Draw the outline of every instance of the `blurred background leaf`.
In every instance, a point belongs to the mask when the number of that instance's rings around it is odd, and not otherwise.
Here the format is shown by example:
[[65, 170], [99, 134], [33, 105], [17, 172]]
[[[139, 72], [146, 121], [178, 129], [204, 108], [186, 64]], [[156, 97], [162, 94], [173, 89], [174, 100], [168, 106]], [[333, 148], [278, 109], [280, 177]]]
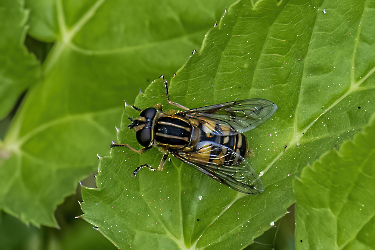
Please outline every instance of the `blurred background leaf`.
[[374, 222], [375, 206], [375, 156], [375, 113], [363, 131], [355, 135], [353, 140], [343, 143], [338, 151], [334, 150], [329, 151], [311, 166], [304, 167], [300, 177], [293, 182], [297, 201], [296, 210], [296, 243], [297, 249], [365, 249], [374, 249], [375, 241], [373, 236], [375, 232]]
[[[223, 2], [210, 10], [214, 2], [207, 2], [206, 5], [190, 2], [171, 3], [167, 1], [143, 2], [110, 1], [106, 2], [100, 0], [95, 2], [89, 1], [77, 3], [73, 1], [27, 1], [26, 5], [30, 12], [30, 36], [42, 41], [55, 43], [43, 63], [42, 77], [27, 93], [5, 137], [2, 147], [2, 156], [0, 174], [2, 181], [0, 185], [0, 204], [5, 211], [20, 218], [24, 222], [39, 225], [57, 226], [53, 213], [57, 205], [62, 202], [64, 197], [74, 192], [77, 182], [94, 170], [97, 162], [95, 155], [107, 152], [110, 139], [115, 137], [114, 125], [118, 124], [124, 98], [131, 101], [140, 88], [164, 72], [170, 77], [186, 59], [194, 47], [199, 47], [204, 34], [228, 3]], [[22, 38], [17, 42], [22, 44]]]
[[[191, 108], [247, 98], [262, 98], [274, 101], [280, 107], [273, 117], [260, 127], [246, 133], [253, 154], [249, 160], [257, 171], [262, 173], [265, 191], [258, 196], [244, 195], [232, 190], [173, 158], [165, 166], [163, 172], [141, 171], [135, 180], [129, 176], [136, 167], [146, 162], [157, 167], [162, 154], [155, 148], [140, 156], [125, 148], [113, 148], [109, 157], [101, 158], [97, 180], [98, 189], [82, 189], [84, 218], [95, 226], [119, 248], [153, 249], [157, 248], [176, 249], [190, 248], [219, 249], [241, 249], [250, 244], [287, 212], [287, 208], [295, 202], [292, 186], [293, 179], [300, 174], [303, 167], [311, 163], [326, 151], [339, 146], [344, 140], [349, 139], [366, 124], [375, 107], [372, 103], [374, 92], [374, 63], [372, 38], [375, 32], [372, 24], [373, 13], [368, 10], [370, 2], [352, 1], [331, 2], [325, 1], [260, 1], [256, 3], [244, 0], [231, 6], [216, 27], [212, 28], [206, 36], [201, 49], [172, 77], [169, 94], [172, 100]], [[142, 109], [161, 103], [166, 110], [175, 108], [167, 105], [163, 85], [160, 79], [153, 82], [136, 100], [136, 105]], [[135, 139], [134, 133], [127, 128], [129, 118], [140, 114], [129, 107], [125, 109], [117, 143], [127, 143], [136, 148], [140, 148]]]
[[[110, 141], [116, 137], [115, 126], [120, 122], [124, 98], [132, 104], [140, 88], [144, 89], [152, 80], [163, 74], [170, 77], [181, 67], [193, 50], [199, 48], [206, 32], [220, 17], [222, 13], [233, 1], [137, 1], [65, 1], [59, 0], [27, 1], [2, 1], [0, 11], [3, 21], [0, 27], [2, 34], [0, 41], [0, 104], [1, 117], [8, 115], [1, 123], [0, 160], [0, 208], [28, 225], [58, 227], [65, 223], [75, 223], [64, 220], [65, 216], [55, 218], [54, 212], [58, 204], [62, 203], [65, 197], [74, 193], [78, 181], [84, 178], [97, 169], [96, 154], [108, 154]], [[47, 246], [50, 238], [44, 234], [37, 234], [41, 238], [41, 246]], [[15, 222], [5, 216], [1, 223]], [[70, 233], [64, 232], [58, 237], [63, 238]], [[80, 214], [77, 203], [76, 208], [74, 215]], [[94, 233], [99, 234], [86, 223], [82, 221]], [[20, 95], [29, 87], [26, 96]], [[16, 110], [16, 114], [8, 112], [12, 109]], [[28, 54], [27, 49], [36, 55]], [[62, 242], [59, 247], [66, 246]], [[18, 98], [21, 104], [16, 104]]]
[[[140, 244], [149, 239], [144, 246], [159, 244], [203, 246], [207, 248], [243, 248], [266, 229], [271, 228], [270, 245], [257, 238], [255, 246], [273, 246], [280, 233], [272, 232], [276, 220], [285, 214], [287, 207], [295, 201], [291, 187], [292, 180], [302, 169], [328, 150], [339, 145], [363, 127], [373, 111], [374, 81], [373, 15], [371, 2], [365, 1], [278, 1], [243, 1], [229, 9], [224, 21], [207, 37], [201, 50], [193, 56], [171, 81], [170, 94], [173, 99], [191, 108], [236, 99], [262, 97], [276, 102], [279, 108], [273, 119], [247, 134], [253, 153], [250, 161], [258, 172], [262, 171], [266, 191], [258, 197], [248, 196], [241, 197], [235, 192], [175, 160], [167, 163], [164, 173], [153, 173], [143, 170], [135, 180], [130, 178], [131, 171], [141, 163], [147, 162], [156, 165], [161, 155], [156, 149], [139, 158], [127, 151], [111, 151], [114, 159], [102, 158], [98, 183], [102, 189], [87, 191], [85, 201], [86, 219], [99, 226], [99, 231], [118, 244]], [[19, 231], [19, 238], [5, 236], [8, 249], [33, 246], [50, 249], [72, 249], [75, 243], [80, 247], [109, 249], [89, 224], [74, 227], [84, 221], [71, 219], [79, 213], [78, 205], [70, 206], [80, 196], [72, 196], [66, 199], [68, 210], [55, 210], [65, 197], [75, 192], [77, 182], [96, 169], [95, 154], [108, 155], [108, 144], [115, 136], [114, 125], [118, 126], [124, 98], [131, 104], [138, 92], [163, 73], [168, 80], [181, 66], [194, 49], [199, 49], [205, 33], [233, 1], [144, 1], [135, 3], [128, 1], [77, 1], [48, 0], [8, 1], [1, 2], [0, 14], [4, 21], [0, 26], [0, 110], [2, 118], [8, 115], [0, 124], [0, 208], [25, 223], [36, 225], [60, 226], [62, 231], [43, 227], [39, 230], [32, 226], [28, 230], [7, 214], [2, 217], [0, 227], [6, 230], [12, 225]], [[142, 213], [153, 209], [144, 205], [150, 200], [158, 209], [172, 207], [182, 209], [169, 214], [154, 214], [137, 220], [137, 207], [126, 206], [124, 211], [134, 216], [127, 219], [111, 206], [111, 201], [121, 191], [118, 202], [122, 206], [126, 200], [125, 194], [133, 193]], [[167, 110], [163, 87], [155, 83], [135, 103], [143, 108], [162, 102]], [[117, 142], [130, 141], [139, 148], [131, 131], [124, 131], [128, 115], [136, 116], [137, 112], [126, 109]], [[151, 224], [155, 221], [163, 221], [152, 227], [157, 232], [163, 224], [167, 230], [177, 229], [172, 234], [155, 236], [154, 231], [143, 230], [134, 238], [134, 227]], [[106, 216], [115, 214], [119, 224], [128, 226], [127, 235], [119, 237], [116, 221], [104, 222]], [[71, 241], [78, 234], [96, 239], [94, 245]], [[38, 58], [28, 54], [24, 45]], [[103, 225], [113, 227], [105, 231]], [[140, 224], [129, 225], [132, 220]], [[171, 223], [177, 217], [178, 224]]]
[[40, 78], [40, 65], [34, 55], [28, 53], [27, 49], [23, 45], [27, 30], [26, 23], [29, 15], [28, 11], [24, 9], [21, 1], [4, 0], [0, 2], [0, 16], [3, 20], [0, 24], [0, 79], [0, 120], [4, 119], [14, 107], [19, 97], [29, 86]]

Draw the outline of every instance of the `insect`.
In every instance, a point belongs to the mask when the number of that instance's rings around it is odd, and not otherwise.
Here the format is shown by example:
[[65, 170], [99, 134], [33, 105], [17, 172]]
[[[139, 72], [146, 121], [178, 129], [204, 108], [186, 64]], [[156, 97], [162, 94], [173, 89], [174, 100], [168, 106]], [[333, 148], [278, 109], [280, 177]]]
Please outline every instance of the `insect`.
[[141, 168], [146, 167], [153, 171], [162, 171], [166, 160], [170, 154], [212, 178], [240, 192], [251, 194], [255, 194], [264, 190], [263, 185], [260, 179], [246, 159], [251, 154], [246, 138], [242, 133], [252, 129], [263, 123], [273, 115], [277, 108], [276, 104], [270, 101], [262, 99], [249, 99], [229, 102], [197, 108], [189, 109], [177, 103], [170, 101], [167, 81], [161, 76], [164, 81], [166, 95], [168, 102], [182, 110], [164, 112], [160, 104], [142, 110], [136, 106], [132, 107], [142, 113], [135, 119], [128, 118], [133, 122], [127, 127], [136, 131], [136, 140], [144, 148], [137, 150], [126, 144], [116, 144], [112, 142], [111, 147], [123, 146], [140, 154], [155, 146], [162, 152], [163, 156], [157, 169], [153, 168], [146, 163], [140, 166], [132, 173], [134, 177]]

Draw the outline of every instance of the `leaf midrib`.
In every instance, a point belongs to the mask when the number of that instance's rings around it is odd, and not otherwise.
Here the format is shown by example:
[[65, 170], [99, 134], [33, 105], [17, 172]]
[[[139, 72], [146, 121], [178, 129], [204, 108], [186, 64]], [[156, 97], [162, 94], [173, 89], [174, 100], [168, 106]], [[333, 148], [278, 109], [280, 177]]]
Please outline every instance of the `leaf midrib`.
[[13, 151], [20, 152], [23, 144], [31, 138], [36, 135], [42, 132], [51, 127], [64, 123], [75, 120], [85, 120], [97, 126], [104, 133], [110, 135], [111, 133], [102, 125], [92, 118], [96, 116], [107, 115], [111, 113], [118, 113], [123, 108], [119, 108], [115, 107], [117, 108], [108, 109], [96, 112], [91, 112], [80, 114], [73, 115], [71, 114], [50, 121], [42, 124], [21, 137], [18, 138], [19, 135], [7, 136], [5, 140], [5, 144], [7, 148]]
[[44, 75], [48, 74], [60, 57], [62, 53], [67, 46], [68, 48], [71, 43], [71, 41], [74, 37], [82, 28], [94, 15], [98, 9], [104, 2], [104, 0], [99, 0], [91, 6], [73, 26], [69, 30], [66, 24], [62, 3], [62, 0], [56, 0], [56, 7], [57, 17], [59, 29], [61, 33], [61, 41], [57, 42], [54, 49], [51, 52], [46, 61], [44, 65]]

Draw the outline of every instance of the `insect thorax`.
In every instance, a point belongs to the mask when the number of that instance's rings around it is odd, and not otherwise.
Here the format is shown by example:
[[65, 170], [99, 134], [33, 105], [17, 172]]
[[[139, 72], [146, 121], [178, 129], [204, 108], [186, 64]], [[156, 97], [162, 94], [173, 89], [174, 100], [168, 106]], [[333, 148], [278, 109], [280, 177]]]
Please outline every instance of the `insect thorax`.
[[185, 147], [190, 143], [191, 133], [193, 129], [192, 126], [187, 119], [175, 116], [163, 116], [158, 119], [155, 124], [154, 129], [154, 140], [158, 145], [168, 149], [177, 149]]

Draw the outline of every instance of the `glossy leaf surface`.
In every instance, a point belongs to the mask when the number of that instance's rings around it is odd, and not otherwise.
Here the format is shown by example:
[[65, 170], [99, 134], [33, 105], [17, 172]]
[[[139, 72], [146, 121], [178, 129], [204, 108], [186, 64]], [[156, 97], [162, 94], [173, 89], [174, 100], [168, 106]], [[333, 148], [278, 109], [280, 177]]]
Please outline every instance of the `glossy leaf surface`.
[[[108, 153], [110, 143], [115, 137], [115, 127], [121, 117], [123, 100], [133, 101], [140, 88], [145, 88], [152, 80], [163, 74], [171, 76], [184, 62], [193, 49], [200, 46], [204, 35], [221, 14], [225, 7], [230, 5], [231, 1], [208, 1], [204, 3], [188, 1], [81, 1], [45, 0], [39, 1], [27, 0], [24, 7], [21, 1], [4, 1], [4, 8], [0, 11], [6, 15], [0, 28], [8, 31], [1, 38], [0, 50], [9, 52], [3, 61], [3, 52], [0, 58], [0, 63], [9, 62], [0, 72], [0, 118], [10, 110], [5, 105], [12, 106], [25, 86], [23, 79], [31, 80], [32, 85], [22, 102], [4, 139], [0, 144], [0, 208], [24, 222], [36, 225], [57, 226], [54, 216], [54, 211], [64, 198], [74, 192], [78, 182], [97, 169], [97, 154], [103, 155]], [[54, 43], [41, 67], [41, 74], [35, 77], [31, 68], [35, 66], [35, 58], [27, 55], [26, 49], [23, 45], [26, 27], [29, 27], [28, 34], [36, 40]], [[11, 73], [21, 88], [12, 90], [13, 100], [4, 100], [3, 96], [11, 97], [7, 92], [7, 81], [3, 76]], [[10, 41], [3, 37], [17, 31]], [[8, 65], [15, 65], [13, 74]], [[13, 48], [17, 48], [17, 52], [11, 53]]]
[[[162, 154], [155, 148], [140, 156], [125, 148], [113, 148], [109, 157], [101, 158], [97, 180], [98, 189], [83, 189], [84, 201], [82, 207], [85, 219], [93, 224], [118, 247], [146, 249], [152, 248], [181, 249], [187, 248], [216, 249], [241, 249], [249, 244], [276, 220], [281, 217], [295, 200], [292, 188], [292, 180], [301, 173], [302, 168], [328, 150], [338, 146], [361, 129], [375, 110], [373, 102], [374, 90], [374, 44], [372, 40], [375, 33], [372, 23], [374, 18], [370, 1], [257, 1], [240, 1], [230, 7], [218, 24], [206, 36], [201, 49], [189, 59], [170, 82], [170, 99], [190, 108], [229, 101], [253, 98], [263, 98], [275, 102], [279, 108], [272, 118], [257, 128], [245, 133], [253, 153], [249, 160], [256, 171], [261, 172], [265, 191], [257, 196], [244, 195], [232, 190], [175, 159], [165, 165], [163, 172], [140, 171], [136, 179], [130, 177], [135, 168], [146, 162], [154, 167], [158, 166]], [[143, 109], [162, 102], [164, 110], [175, 109], [167, 104], [161, 80], [157, 80], [136, 98], [135, 105]], [[135, 139], [135, 134], [127, 128], [129, 117], [136, 117], [139, 113], [127, 107], [124, 112], [117, 143], [128, 143], [133, 147], [140, 148]]]

